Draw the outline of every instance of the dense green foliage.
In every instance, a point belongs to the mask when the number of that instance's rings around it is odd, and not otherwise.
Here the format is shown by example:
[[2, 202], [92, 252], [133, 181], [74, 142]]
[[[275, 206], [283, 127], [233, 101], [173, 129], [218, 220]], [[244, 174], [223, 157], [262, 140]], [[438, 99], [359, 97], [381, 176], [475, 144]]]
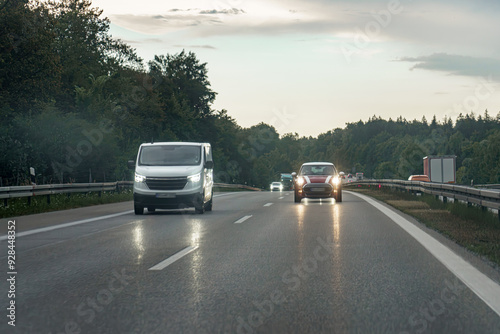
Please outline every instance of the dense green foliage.
[[375, 116], [366, 122], [358, 121], [320, 135], [316, 138], [287, 134], [280, 135], [273, 126], [262, 123], [249, 128], [242, 128], [224, 111], [211, 108], [217, 94], [211, 90], [206, 64], [200, 62], [192, 51], [156, 56], [145, 65], [132, 48], [109, 34], [109, 21], [87, 0], [65, 0], [54, 2], [3, 0], [0, 4], [0, 181], [3, 186], [29, 183], [29, 166], [36, 169], [37, 183], [131, 180], [132, 172], [127, 169], [126, 161], [134, 158], [140, 143], [151, 141], [197, 141], [210, 142], [214, 150], [216, 181], [247, 184], [262, 187], [279, 178], [279, 173], [296, 170], [305, 161], [331, 161], [346, 172], [363, 171], [367, 177], [388, 178], [406, 178], [411, 174], [422, 173], [422, 158], [427, 155], [457, 154], [458, 183], [500, 183], [500, 119], [488, 116], [460, 115], [454, 124], [451, 119], [428, 124], [426, 120], [409, 122], [402, 118], [387, 121]]

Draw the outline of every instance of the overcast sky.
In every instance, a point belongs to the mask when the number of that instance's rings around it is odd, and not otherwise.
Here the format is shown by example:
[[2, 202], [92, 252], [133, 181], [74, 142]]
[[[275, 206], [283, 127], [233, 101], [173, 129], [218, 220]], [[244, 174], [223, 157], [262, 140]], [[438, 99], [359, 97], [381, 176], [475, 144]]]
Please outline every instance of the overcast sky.
[[409, 120], [426, 118], [430, 121], [434, 114], [440, 122], [447, 116], [455, 120], [460, 112], [482, 114], [486, 108], [495, 117], [500, 110], [500, 0], [457, 1], [403, 0], [380, 1], [356, 0], [144, 0], [138, 1], [94, 0], [93, 5], [102, 9], [112, 24], [111, 33], [136, 48], [139, 55], [147, 62], [157, 54], [174, 54], [183, 50], [195, 52], [199, 60], [207, 63], [212, 89], [218, 93], [214, 108], [225, 109], [242, 126], [247, 127], [263, 121], [276, 127], [280, 134], [295, 132], [302, 136], [314, 136], [359, 120], [365, 121], [373, 115], [395, 119], [400, 115]]

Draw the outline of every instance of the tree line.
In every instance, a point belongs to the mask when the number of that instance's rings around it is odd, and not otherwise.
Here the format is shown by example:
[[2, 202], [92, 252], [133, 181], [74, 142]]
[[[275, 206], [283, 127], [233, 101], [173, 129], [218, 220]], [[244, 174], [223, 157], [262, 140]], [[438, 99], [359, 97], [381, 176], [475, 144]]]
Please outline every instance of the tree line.
[[109, 20], [88, 0], [37, 1], [31, 0], [2, 0], [0, 6], [0, 187], [30, 183], [29, 168], [36, 169], [36, 183], [98, 182], [133, 179], [126, 162], [134, 158], [141, 143], [152, 141], [192, 141], [211, 142], [214, 152], [216, 181], [265, 187], [279, 178], [279, 173], [296, 171], [304, 161], [330, 161], [346, 172], [364, 172], [366, 177], [385, 178], [403, 178], [423, 172], [422, 158], [427, 155], [457, 155], [457, 182], [462, 183], [500, 183], [500, 114], [492, 118], [486, 110], [483, 115], [459, 115], [455, 122], [449, 118], [441, 122], [434, 118], [430, 123], [425, 119], [409, 121], [401, 117], [396, 120], [387, 120], [374, 116], [367, 121], [354, 122], [315, 137], [301, 137], [295, 133], [279, 134], [273, 126], [263, 123], [247, 128], [240, 127], [226, 110], [214, 110], [212, 106], [216, 96], [210, 85], [206, 63], [202, 63], [193, 52], [185, 51], [176, 54], [158, 55], [145, 63], [127, 43], [111, 37]]

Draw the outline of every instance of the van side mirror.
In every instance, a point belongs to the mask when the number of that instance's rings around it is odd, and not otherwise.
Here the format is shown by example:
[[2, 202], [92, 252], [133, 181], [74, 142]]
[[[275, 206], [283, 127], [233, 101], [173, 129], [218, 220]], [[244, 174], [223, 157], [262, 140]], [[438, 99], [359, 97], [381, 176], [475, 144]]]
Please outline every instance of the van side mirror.
[[209, 169], [213, 169], [214, 165], [213, 161], [206, 161], [204, 167], [204, 168]]
[[129, 160], [127, 164], [129, 169], [132, 169], [132, 171], [135, 167], [135, 161], [133, 160]]

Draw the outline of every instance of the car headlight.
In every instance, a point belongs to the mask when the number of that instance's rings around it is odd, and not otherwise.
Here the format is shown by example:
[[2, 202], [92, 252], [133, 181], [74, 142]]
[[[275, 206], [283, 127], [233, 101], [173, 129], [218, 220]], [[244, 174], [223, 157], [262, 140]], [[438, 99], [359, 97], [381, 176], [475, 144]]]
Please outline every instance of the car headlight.
[[201, 179], [201, 173], [199, 173], [194, 175], [188, 176], [188, 180], [189, 180], [194, 183], [199, 182]]
[[302, 186], [305, 182], [304, 178], [301, 176], [300, 175], [297, 179], [296, 183], [298, 186]]
[[340, 182], [340, 180], [338, 176], [334, 176], [333, 178], [332, 176], [331, 182], [334, 186], [338, 185]]
[[135, 182], [141, 183], [146, 181], [146, 176], [141, 175], [137, 173], [135, 173]]

